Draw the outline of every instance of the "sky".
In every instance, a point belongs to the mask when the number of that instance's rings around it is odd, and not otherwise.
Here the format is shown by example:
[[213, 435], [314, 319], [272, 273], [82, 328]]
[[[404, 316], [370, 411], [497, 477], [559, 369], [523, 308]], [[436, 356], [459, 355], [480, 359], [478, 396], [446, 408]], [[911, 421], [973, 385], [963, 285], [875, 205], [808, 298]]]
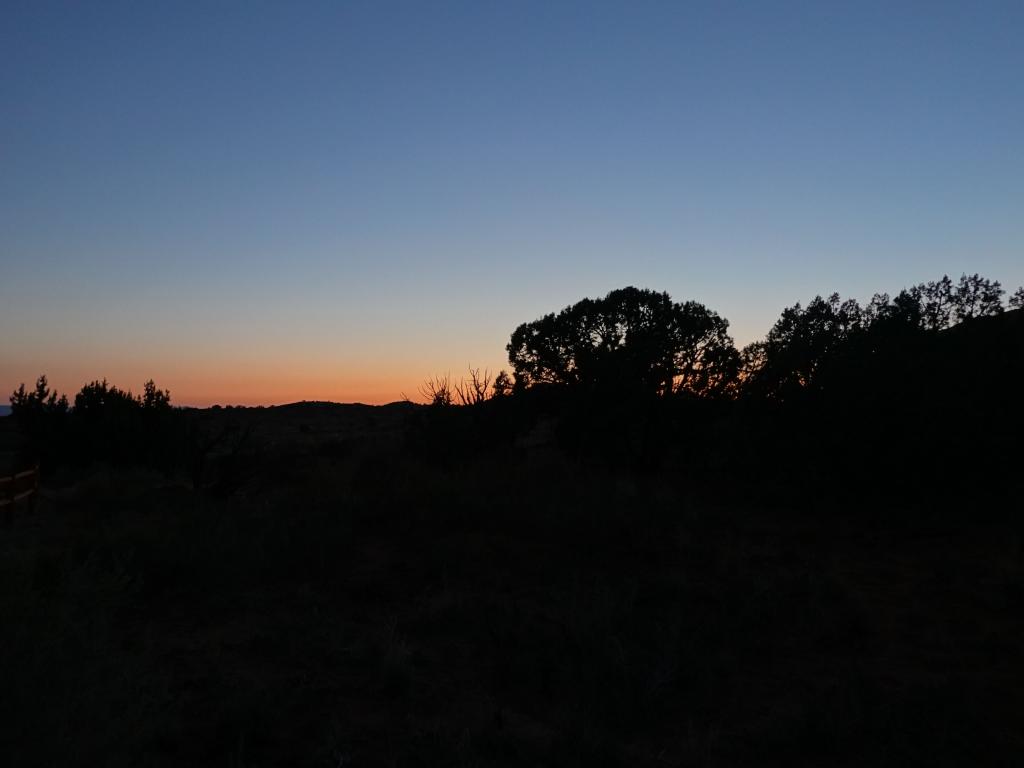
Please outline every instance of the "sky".
[[947, 274], [980, 273], [1014, 290], [1024, 274], [1024, 3], [864, 2], [387, 2], [5, 2], [0, 7], [0, 398], [41, 373], [69, 394], [97, 377], [137, 391], [152, 377], [182, 405], [281, 403], [305, 399], [381, 403], [412, 396], [428, 375], [507, 365], [504, 348], [515, 326], [583, 298], [633, 284], [700, 301], [727, 318], [738, 345], [763, 336], [785, 306], [833, 291], [860, 299]]

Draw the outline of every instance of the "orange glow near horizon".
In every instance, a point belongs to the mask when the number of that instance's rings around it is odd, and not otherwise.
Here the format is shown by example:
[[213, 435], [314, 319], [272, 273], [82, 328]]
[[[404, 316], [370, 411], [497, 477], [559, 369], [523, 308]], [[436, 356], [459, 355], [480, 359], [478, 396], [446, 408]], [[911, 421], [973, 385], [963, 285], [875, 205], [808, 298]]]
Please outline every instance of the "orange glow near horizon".
[[[416, 402], [424, 400], [418, 390], [426, 378], [449, 371], [454, 381], [458, 380], [464, 367], [448, 366], [437, 368], [419, 365], [402, 370], [395, 366], [377, 366], [375, 370], [345, 370], [330, 366], [296, 366], [292, 363], [278, 366], [234, 361], [230, 364], [214, 365], [208, 362], [187, 367], [181, 366], [161, 372], [169, 366], [128, 363], [93, 366], [69, 363], [33, 366], [31, 375], [0, 364], [0, 380], [6, 388], [0, 392], [0, 402], [6, 402], [10, 393], [21, 383], [31, 388], [39, 374], [46, 374], [51, 389], [66, 394], [72, 400], [83, 385], [94, 380], [106, 378], [111, 384], [138, 393], [151, 377], [160, 388], [170, 390], [172, 404], [179, 406], [207, 407], [215, 405], [270, 406], [302, 401], [323, 401], [380, 405], [402, 400], [406, 396]], [[490, 365], [492, 375], [500, 366]]]

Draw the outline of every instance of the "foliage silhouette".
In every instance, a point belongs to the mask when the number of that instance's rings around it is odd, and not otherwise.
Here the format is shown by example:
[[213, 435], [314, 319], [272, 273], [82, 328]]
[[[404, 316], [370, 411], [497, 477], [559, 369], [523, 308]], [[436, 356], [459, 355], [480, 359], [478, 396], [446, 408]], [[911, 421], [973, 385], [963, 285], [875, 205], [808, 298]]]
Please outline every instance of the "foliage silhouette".
[[728, 322], [697, 302], [674, 303], [667, 294], [629, 287], [610, 292], [603, 299], [584, 299], [558, 312], [519, 326], [513, 333], [506, 349], [519, 387], [529, 387], [545, 384], [566, 385], [608, 392], [629, 392], [665, 395], [680, 393], [709, 396], [725, 394], [734, 383], [739, 367], [739, 356], [728, 333]]
[[[962, 451], [1001, 417], [1006, 425], [1021, 421], [1008, 409], [1009, 397], [953, 391], [953, 382], [963, 382], [966, 358], [991, 390], [1020, 378], [1018, 323], [974, 326], [1004, 313], [1000, 283], [965, 273], [956, 284], [947, 276], [890, 294], [878, 293], [863, 305], [835, 294], [785, 308], [765, 338], [736, 352], [726, 334], [727, 322], [697, 304], [676, 305], [664, 294], [627, 288], [597, 300], [587, 299], [514, 329], [507, 350], [516, 375], [513, 402], [528, 393], [547, 394], [517, 408], [517, 416], [507, 422], [527, 442], [534, 427], [553, 417], [553, 433], [562, 447], [574, 455], [607, 464], [654, 468], [682, 462], [693, 467], [732, 464], [741, 472], [753, 453], [772, 458], [764, 464], [783, 474], [796, 470], [776, 462], [784, 457], [813, 468], [832, 452], [825, 478], [844, 473], [843, 462], [876, 461], [880, 481], [897, 482], [899, 476], [934, 479], [957, 463], [974, 468], [982, 464]], [[957, 444], [940, 455], [913, 447], [920, 438], [936, 445]], [[808, 454], [792, 441], [802, 439], [830, 447], [821, 454]], [[891, 436], [877, 445], [859, 430], [870, 427]], [[951, 417], [939, 420], [923, 408], [925, 403], [934, 411], [945, 408]], [[725, 364], [686, 365], [693, 358]], [[684, 326], [698, 329], [690, 337], [679, 332]], [[695, 338], [702, 357], [690, 355]], [[664, 397], [671, 392], [705, 397]], [[961, 345], [960, 338], [976, 338], [972, 345]]]
[[34, 390], [27, 390], [23, 383], [11, 396], [12, 414], [26, 440], [24, 461], [39, 460], [47, 471], [62, 463], [85, 465], [100, 461], [122, 464], [147, 464], [155, 467], [170, 468], [189, 461], [190, 437], [182, 414], [171, 407], [170, 391], [159, 389], [152, 380], [145, 382], [142, 396], [114, 386], [105, 379], [89, 382], [75, 395], [73, 407], [69, 407], [68, 397], [49, 390], [46, 376], [40, 376]]
[[825, 299], [816, 296], [805, 309], [798, 304], [784, 310], [764, 341], [751, 344], [743, 352], [742, 381], [744, 394], [781, 400], [809, 395], [827, 386], [836, 386], [839, 380], [875, 357], [895, 348], [911, 349], [924, 343], [924, 335], [944, 331], [959, 323], [977, 318], [998, 315], [1005, 311], [1000, 300], [1003, 292], [998, 282], [964, 274], [955, 286], [948, 276], [902, 290], [892, 299], [885, 293], [875, 294], [863, 308], [853, 299], [843, 301], [836, 293]]
[[827, 298], [815, 297], [804, 309], [799, 303], [784, 310], [780, 318], [769, 332], [765, 340], [747, 348], [742, 355], [746, 389], [783, 399], [793, 393], [817, 384], [823, 366], [861, 327], [862, 315], [859, 305], [852, 300], [842, 301], [837, 293]]
[[492, 382], [490, 373], [486, 370], [481, 374], [479, 369], [469, 368], [469, 379], [464, 379], [453, 387], [461, 405], [480, 405], [492, 396], [491, 388]]
[[430, 405], [439, 408], [443, 408], [453, 405], [455, 401], [455, 397], [449, 374], [428, 378], [420, 388], [420, 393]]
[[[1022, 414], [1018, 389], [1024, 373], [1024, 311], [997, 311], [993, 283], [969, 278], [966, 293], [945, 278], [858, 303], [832, 295], [787, 308], [766, 337], [735, 354], [736, 376], [726, 387], [682, 389], [645, 349], [599, 351], [564, 379], [476, 375], [454, 384], [448, 376], [430, 380], [423, 393], [440, 407], [303, 404], [275, 408], [180, 410], [150, 381], [138, 397], [101, 381], [84, 386], [71, 409], [42, 381], [15, 394], [19, 424], [51, 416], [62, 462], [101, 463], [31, 523], [11, 529], [0, 609], [15, 628], [0, 659], [0, 744], [41, 764], [155, 764], [648, 765], [1017, 764], [1024, 744], [1019, 727], [1024, 671], [1016, 638], [1021, 634]], [[181, 468], [180, 454], [152, 452], [193, 434], [191, 478], [158, 476], [142, 467]]]
[[991, 281], [983, 278], [976, 274], [969, 276], [963, 274], [953, 295], [954, 310], [956, 318], [960, 322], [977, 317], [989, 316], [1002, 313], [1001, 297], [1004, 293], [998, 281]]
[[39, 460], [44, 465], [51, 465], [60, 448], [67, 426], [69, 405], [67, 397], [50, 390], [46, 375], [38, 376], [34, 390], [28, 390], [23, 382], [10, 396], [11, 416], [16, 422], [26, 441], [24, 462]]
[[492, 396], [499, 398], [511, 395], [514, 389], [514, 382], [512, 378], [505, 370], [501, 370], [496, 376], [492, 385]]

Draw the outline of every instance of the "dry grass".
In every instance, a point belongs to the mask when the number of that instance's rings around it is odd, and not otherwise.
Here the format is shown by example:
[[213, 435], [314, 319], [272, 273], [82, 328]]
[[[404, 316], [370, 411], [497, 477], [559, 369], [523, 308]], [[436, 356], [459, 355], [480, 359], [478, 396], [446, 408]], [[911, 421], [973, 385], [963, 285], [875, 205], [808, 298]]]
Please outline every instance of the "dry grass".
[[504, 448], [444, 462], [403, 446], [390, 415], [354, 411], [333, 425], [300, 408], [290, 413], [226, 412], [205, 418], [250, 420], [255, 442], [223, 466], [211, 462], [209, 491], [151, 473], [109, 471], [78, 478], [0, 537], [0, 681], [0, 749], [7, 765], [455, 765], [1008, 765], [1024, 751], [1019, 725], [1024, 677], [1016, 639], [1024, 634], [1024, 577], [1020, 533], [983, 526], [931, 530], [927, 536], [893, 526], [865, 527], [835, 500], [811, 506], [813, 515], [743, 506], [695, 491], [689, 478], [590, 469], [557, 453]]

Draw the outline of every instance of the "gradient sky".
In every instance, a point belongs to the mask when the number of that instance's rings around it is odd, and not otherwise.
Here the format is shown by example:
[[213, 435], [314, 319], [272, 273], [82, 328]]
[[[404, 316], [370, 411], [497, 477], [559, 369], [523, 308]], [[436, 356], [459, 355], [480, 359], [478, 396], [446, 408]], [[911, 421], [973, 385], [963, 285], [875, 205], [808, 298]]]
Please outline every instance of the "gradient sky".
[[1012, 289], [1024, 282], [1024, 3], [526, 2], [68, 2], [7, 2], [0, 8], [0, 398], [42, 372], [69, 393], [97, 376], [136, 390], [151, 376], [180, 404], [275, 403], [304, 399], [391, 402], [433, 373], [504, 364], [504, 346], [514, 326], [581, 298], [633, 283], [701, 301], [730, 319], [738, 344], [763, 336], [784, 306], [833, 290], [859, 298], [947, 274], [978, 271]]

